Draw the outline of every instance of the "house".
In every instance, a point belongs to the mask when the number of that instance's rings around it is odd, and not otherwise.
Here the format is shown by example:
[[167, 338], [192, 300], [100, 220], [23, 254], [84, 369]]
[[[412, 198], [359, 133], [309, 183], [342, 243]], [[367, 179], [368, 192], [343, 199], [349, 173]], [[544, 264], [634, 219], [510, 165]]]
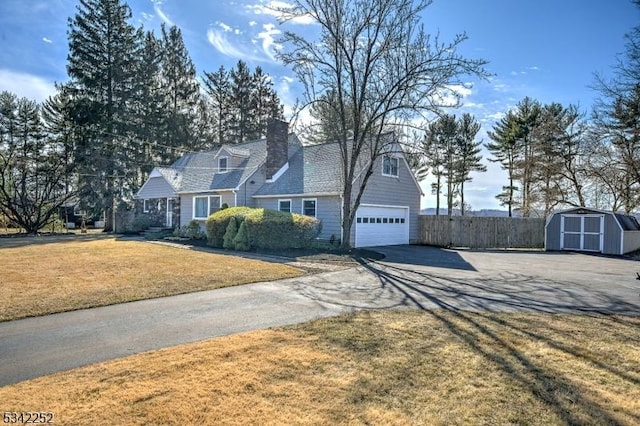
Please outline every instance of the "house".
[[580, 207], [557, 212], [550, 216], [545, 227], [545, 249], [549, 251], [566, 250], [592, 252], [607, 254], [621, 255], [640, 249], [640, 225], [634, 216], [609, 211], [605, 211], [591, 208]]
[[[211, 151], [186, 154], [168, 167], [156, 167], [136, 196], [142, 206], [143, 213], [151, 215], [161, 224], [168, 227], [183, 226], [194, 220], [204, 223], [208, 216], [218, 210], [225, 204], [230, 207], [237, 206], [260, 207], [318, 217], [322, 223], [321, 239], [342, 239], [341, 218], [342, 213], [340, 152], [338, 142], [304, 146], [295, 135], [288, 133], [288, 122], [272, 121], [268, 126], [266, 138], [236, 145], [226, 145]], [[394, 149], [377, 160], [361, 201], [351, 233], [351, 241], [358, 247], [379, 245], [406, 244], [417, 241], [421, 190], [400, 149]]]

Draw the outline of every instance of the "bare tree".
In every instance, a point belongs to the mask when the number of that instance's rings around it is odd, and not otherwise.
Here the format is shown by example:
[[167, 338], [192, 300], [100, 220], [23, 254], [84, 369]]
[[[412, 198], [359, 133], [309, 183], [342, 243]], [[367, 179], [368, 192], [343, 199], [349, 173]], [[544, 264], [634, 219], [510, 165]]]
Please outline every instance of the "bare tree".
[[[375, 161], [390, 149], [391, 138], [385, 136], [401, 120], [407, 120], [429, 111], [433, 112], [448, 102], [449, 94], [457, 95], [453, 85], [462, 84], [461, 77], [468, 74], [486, 76], [484, 69], [485, 61], [465, 59], [457, 53], [458, 46], [466, 39], [466, 35], [457, 35], [450, 43], [442, 43], [437, 36], [432, 38], [420, 24], [420, 14], [431, 4], [431, 0], [295, 0], [292, 7], [279, 8], [284, 21], [310, 16], [319, 26], [319, 40], [310, 40], [290, 31], [285, 32], [282, 41], [287, 48], [279, 53], [279, 58], [287, 65], [291, 66], [304, 86], [307, 105], [332, 99], [327, 105], [339, 119], [333, 125], [333, 139], [339, 143], [342, 169], [342, 246], [350, 246], [350, 235], [356, 212], [373, 169]], [[322, 97], [333, 90], [336, 96]]]
[[0, 214], [21, 227], [28, 233], [35, 234], [57, 214], [60, 206], [75, 195], [65, 189], [65, 178], [68, 171], [63, 156], [43, 133], [39, 105], [25, 98], [17, 99], [12, 93], [0, 92]]

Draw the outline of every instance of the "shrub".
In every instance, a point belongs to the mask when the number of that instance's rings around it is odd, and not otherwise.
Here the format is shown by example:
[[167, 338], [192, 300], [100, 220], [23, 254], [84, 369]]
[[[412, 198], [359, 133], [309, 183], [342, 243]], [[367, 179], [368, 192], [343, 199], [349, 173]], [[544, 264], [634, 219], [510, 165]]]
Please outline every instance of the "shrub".
[[202, 230], [200, 224], [197, 220], [191, 220], [187, 226], [186, 229], [186, 237], [192, 239], [196, 240], [200, 239], [204, 239], [206, 238], [206, 234]]
[[133, 233], [138, 233], [146, 230], [153, 225], [153, 220], [147, 215], [136, 215], [132, 221], [129, 229], [125, 229], [125, 231], [129, 231]]
[[251, 247], [261, 249], [277, 250], [278, 249], [297, 248], [308, 247], [320, 232], [320, 223], [318, 219], [307, 216], [265, 209], [254, 209], [246, 218], [247, 228]]
[[250, 248], [273, 250], [292, 248], [300, 248], [309, 246], [318, 235], [321, 229], [319, 220], [312, 217], [260, 208], [254, 209], [246, 207], [235, 207], [216, 212], [207, 219], [207, 227], [208, 244], [219, 248], [224, 247], [224, 238], [232, 216], [240, 226], [245, 223]]
[[224, 236], [223, 239], [223, 247], [226, 249], [235, 249], [235, 242], [234, 240], [238, 232], [237, 222], [235, 217], [231, 217]]
[[235, 217], [237, 223], [243, 219], [252, 209], [248, 207], [232, 207], [226, 209], [217, 211], [208, 218], [206, 223], [208, 244], [215, 247], [222, 248], [224, 243], [224, 236], [231, 217]]
[[239, 229], [233, 241], [235, 249], [239, 251], [248, 251], [250, 248], [249, 237], [245, 220], [241, 224]]
[[220, 208], [222, 210], [228, 209], [229, 207], [230, 206], [226, 203], [223, 203]]

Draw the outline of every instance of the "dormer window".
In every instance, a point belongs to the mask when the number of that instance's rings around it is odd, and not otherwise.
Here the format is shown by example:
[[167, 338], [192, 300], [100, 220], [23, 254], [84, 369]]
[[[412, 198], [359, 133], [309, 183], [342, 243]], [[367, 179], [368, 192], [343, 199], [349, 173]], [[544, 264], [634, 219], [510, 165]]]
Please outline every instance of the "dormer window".
[[220, 173], [224, 173], [228, 171], [228, 157], [220, 157], [218, 160], [218, 172]]

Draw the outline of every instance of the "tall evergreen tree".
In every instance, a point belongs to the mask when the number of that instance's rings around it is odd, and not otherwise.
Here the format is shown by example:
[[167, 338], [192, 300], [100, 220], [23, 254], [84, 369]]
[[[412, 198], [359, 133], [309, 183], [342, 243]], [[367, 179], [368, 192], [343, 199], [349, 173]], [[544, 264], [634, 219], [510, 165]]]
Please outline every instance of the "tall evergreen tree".
[[456, 178], [459, 188], [461, 215], [465, 215], [464, 186], [465, 182], [472, 181], [471, 172], [484, 172], [488, 169], [482, 162], [482, 156], [481, 151], [482, 141], [476, 141], [475, 139], [481, 127], [480, 122], [479, 124], [471, 114], [465, 113], [458, 121], [457, 153], [458, 157], [456, 168]]
[[230, 125], [230, 138], [233, 143], [241, 143], [247, 141], [252, 132], [251, 126], [252, 116], [255, 111], [255, 97], [251, 95], [254, 87], [254, 81], [245, 62], [239, 61], [234, 69], [230, 70], [231, 85], [232, 115], [233, 119]]
[[74, 97], [76, 123], [84, 128], [83, 143], [77, 156], [81, 201], [87, 209], [94, 212], [106, 210], [107, 230], [111, 227], [110, 219], [114, 206], [114, 199], [131, 198], [133, 189], [128, 183], [126, 173], [131, 170], [129, 153], [132, 130], [130, 121], [132, 100], [135, 88], [136, 62], [138, 55], [140, 33], [130, 24], [131, 10], [127, 5], [119, 0], [80, 0], [75, 16], [69, 19], [69, 51], [67, 69], [70, 78], [69, 85]]
[[215, 72], [204, 72], [203, 82], [205, 90], [208, 96], [215, 140], [218, 145], [228, 142], [229, 134], [231, 123], [231, 118], [229, 111], [232, 105], [231, 98], [231, 84], [229, 72], [222, 66]]
[[518, 120], [515, 114], [510, 110], [501, 120], [494, 125], [493, 130], [487, 133], [493, 142], [485, 144], [486, 148], [490, 151], [493, 157], [490, 161], [499, 162], [503, 170], [507, 171], [509, 184], [503, 187], [503, 191], [495, 197], [500, 201], [500, 206], [508, 206], [508, 215], [512, 218], [513, 211], [518, 205], [516, 198], [516, 193], [519, 189], [516, 184], [517, 174], [516, 164], [519, 153], [519, 148], [517, 143], [518, 131]]
[[135, 95], [132, 100], [133, 114], [129, 117], [134, 127], [135, 142], [132, 144], [130, 153], [135, 162], [133, 181], [138, 188], [144, 183], [153, 167], [159, 163], [163, 163], [166, 159], [164, 143], [164, 128], [166, 121], [167, 101], [163, 90], [161, 77], [162, 53], [161, 43], [150, 30], [142, 35], [139, 61], [138, 59], [135, 87]]
[[163, 158], [163, 162], [171, 162], [186, 150], [196, 150], [201, 148], [195, 127], [200, 99], [199, 85], [195, 68], [184, 43], [180, 29], [173, 25], [167, 32], [165, 25], [161, 29], [162, 34], [161, 47], [163, 53], [161, 65], [162, 85], [166, 101], [165, 133], [163, 143], [168, 149]]

